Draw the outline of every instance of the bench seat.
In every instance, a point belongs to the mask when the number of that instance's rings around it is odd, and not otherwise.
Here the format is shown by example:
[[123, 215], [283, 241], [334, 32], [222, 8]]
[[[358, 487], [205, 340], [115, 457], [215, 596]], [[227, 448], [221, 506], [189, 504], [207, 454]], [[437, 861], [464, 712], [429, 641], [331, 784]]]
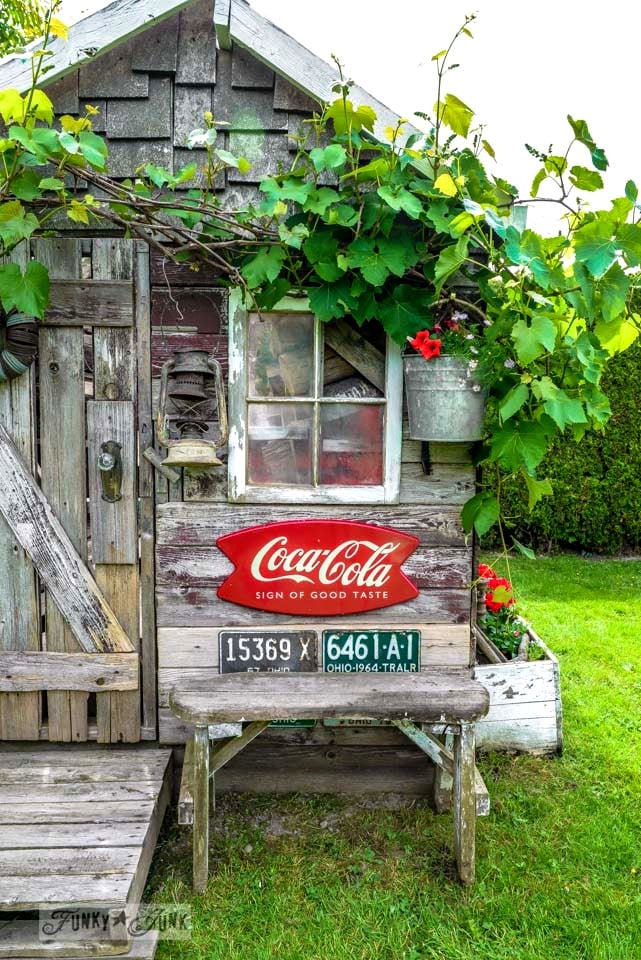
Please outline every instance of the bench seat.
[[[485, 715], [489, 706], [489, 696], [484, 686], [471, 678], [467, 669], [434, 668], [422, 673], [361, 673], [357, 674], [247, 673], [219, 675], [211, 679], [206, 688], [172, 692], [169, 705], [180, 719], [195, 726], [193, 745], [193, 824], [194, 888], [202, 892], [207, 884], [208, 868], [210, 781], [217, 769], [254, 739], [273, 720], [326, 719], [389, 720], [451, 774], [454, 823], [454, 846], [459, 876], [466, 885], [474, 879], [476, 806], [476, 776], [474, 738], [474, 721]], [[226, 741], [210, 758], [209, 737], [210, 725], [248, 723], [239, 736]], [[414, 724], [433, 724], [446, 727], [453, 736], [452, 754]]]

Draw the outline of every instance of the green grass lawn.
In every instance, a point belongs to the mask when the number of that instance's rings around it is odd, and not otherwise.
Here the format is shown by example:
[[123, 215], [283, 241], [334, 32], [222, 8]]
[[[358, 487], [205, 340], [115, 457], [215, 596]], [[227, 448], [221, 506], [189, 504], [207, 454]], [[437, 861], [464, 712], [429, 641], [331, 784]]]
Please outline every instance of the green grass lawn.
[[194, 936], [189, 942], [161, 942], [158, 960], [272, 960], [579, 960], [637, 960], [641, 953], [641, 562], [593, 561], [571, 556], [511, 562], [511, 574], [519, 592], [520, 609], [561, 660], [565, 750], [562, 758], [488, 756], [479, 761], [493, 802], [490, 817], [478, 821], [477, 884], [465, 890], [453, 879], [450, 816], [437, 816], [423, 802], [395, 809], [342, 797], [232, 797], [224, 799], [213, 823], [212, 856], [215, 872], [204, 897], [193, 897], [190, 886], [190, 829], [166, 825], [145, 899], [158, 903], [192, 903]]

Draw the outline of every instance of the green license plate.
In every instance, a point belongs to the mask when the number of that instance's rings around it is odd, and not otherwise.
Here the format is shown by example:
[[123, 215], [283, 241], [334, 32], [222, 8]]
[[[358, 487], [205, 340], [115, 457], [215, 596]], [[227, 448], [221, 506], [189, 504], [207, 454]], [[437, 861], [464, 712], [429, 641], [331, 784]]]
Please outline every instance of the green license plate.
[[351, 673], [362, 672], [418, 672], [420, 668], [420, 653], [421, 635], [419, 630], [402, 630], [394, 631], [323, 631], [323, 672]]
[[310, 728], [315, 727], [316, 721], [312, 719], [303, 719], [301, 720], [276, 720], [270, 723], [270, 727], [293, 728]]

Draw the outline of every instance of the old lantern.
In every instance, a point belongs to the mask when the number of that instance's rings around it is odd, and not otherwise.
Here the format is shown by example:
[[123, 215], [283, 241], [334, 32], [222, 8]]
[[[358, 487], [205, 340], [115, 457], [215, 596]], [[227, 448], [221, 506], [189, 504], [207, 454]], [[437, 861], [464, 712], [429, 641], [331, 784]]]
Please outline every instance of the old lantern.
[[[228, 426], [222, 372], [219, 362], [203, 350], [175, 351], [174, 358], [165, 362], [162, 368], [157, 424], [159, 443], [169, 449], [163, 464], [172, 467], [184, 467], [192, 471], [202, 471], [221, 464], [215, 448], [225, 446], [228, 436]], [[219, 433], [215, 440], [207, 437], [212, 419], [218, 421]]]

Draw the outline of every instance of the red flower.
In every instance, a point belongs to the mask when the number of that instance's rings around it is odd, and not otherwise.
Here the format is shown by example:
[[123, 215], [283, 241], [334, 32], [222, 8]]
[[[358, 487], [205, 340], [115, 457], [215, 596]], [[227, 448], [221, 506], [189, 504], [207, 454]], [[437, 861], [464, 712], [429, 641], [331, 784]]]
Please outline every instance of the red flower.
[[[488, 609], [494, 613], [498, 613], [501, 609], [515, 604], [515, 599], [513, 595], [511, 582], [504, 578], [495, 576], [489, 580], [488, 589], [485, 595], [485, 602]], [[495, 591], [500, 590], [500, 596], [495, 598]]]
[[479, 578], [488, 580], [496, 577], [497, 575], [489, 565], [485, 564], [479, 564], [478, 570], [478, 574]]

